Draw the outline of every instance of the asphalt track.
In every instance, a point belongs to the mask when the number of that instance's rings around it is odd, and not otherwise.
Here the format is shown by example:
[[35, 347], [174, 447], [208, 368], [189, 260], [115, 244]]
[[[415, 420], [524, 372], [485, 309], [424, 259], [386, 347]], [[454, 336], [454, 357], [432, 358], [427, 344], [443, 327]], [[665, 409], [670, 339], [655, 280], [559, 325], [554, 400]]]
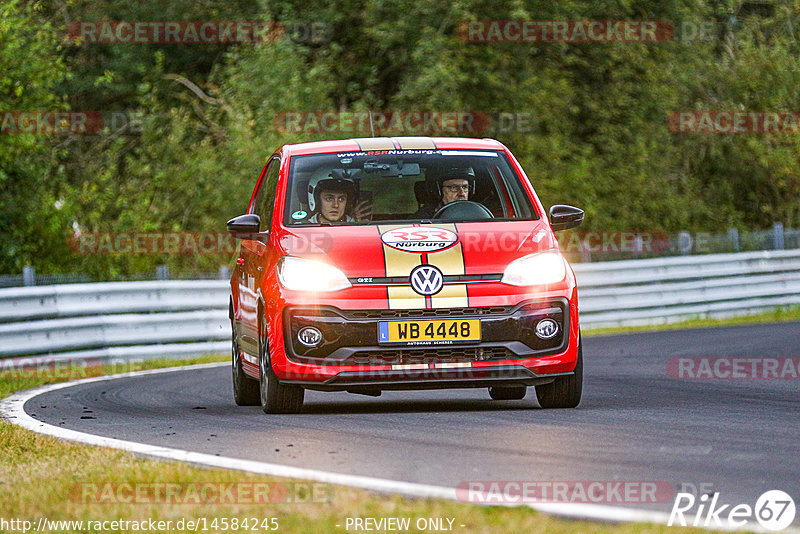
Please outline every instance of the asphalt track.
[[[531, 388], [523, 401], [491, 401], [485, 389], [386, 392], [379, 399], [342, 393], [307, 392], [305, 409], [301, 415], [266, 415], [257, 407], [237, 407], [233, 404], [229, 367], [183, 371], [84, 384], [42, 394], [25, 403], [25, 411], [42, 422], [97, 435], [223, 456], [350, 474], [448, 487], [471, 481], [666, 481], [674, 488], [697, 488], [720, 492], [720, 503], [750, 503], [770, 488], [788, 492], [800, 506], [800, 379], [689, 380], [668, 377], [667, 363], [670, 358], [712, 356], [759, 358], [800, 356], [800, 322], [584, 338], [584, 398], [579, 408], [571, 410], [540, 410]], [[671, 499], [665, 502], [623, 505], [670, 512]]]

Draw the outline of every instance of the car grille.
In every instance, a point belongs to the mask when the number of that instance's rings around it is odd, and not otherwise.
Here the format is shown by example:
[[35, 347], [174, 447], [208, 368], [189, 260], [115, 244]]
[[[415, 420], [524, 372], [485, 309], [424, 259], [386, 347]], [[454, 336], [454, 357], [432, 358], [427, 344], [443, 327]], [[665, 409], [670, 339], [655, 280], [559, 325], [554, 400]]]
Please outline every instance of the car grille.
[[513, 352], [504, 347], [466, 347], [464, 348], [437, 348], [405, 350], [407, 349], [356, 352], [345, 360], [337, 363], [337, 365], [382, 365], [405, 364], [442, 363], [454, 363], [493, 360], [512, 359], [516, 357]]

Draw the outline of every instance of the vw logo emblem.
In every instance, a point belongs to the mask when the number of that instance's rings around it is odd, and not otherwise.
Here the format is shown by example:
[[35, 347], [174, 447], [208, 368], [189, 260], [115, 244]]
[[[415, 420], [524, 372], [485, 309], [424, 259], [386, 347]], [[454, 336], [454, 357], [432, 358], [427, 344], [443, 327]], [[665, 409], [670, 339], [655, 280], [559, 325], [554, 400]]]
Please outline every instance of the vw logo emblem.
[[410, 274], [410, 283], [415, 292], [422, 295], [432, 295], [438, 293], [441, 289], [443, 285], [443, 275], [439, 269], [431, 265], [420, 265], [413, 269]]

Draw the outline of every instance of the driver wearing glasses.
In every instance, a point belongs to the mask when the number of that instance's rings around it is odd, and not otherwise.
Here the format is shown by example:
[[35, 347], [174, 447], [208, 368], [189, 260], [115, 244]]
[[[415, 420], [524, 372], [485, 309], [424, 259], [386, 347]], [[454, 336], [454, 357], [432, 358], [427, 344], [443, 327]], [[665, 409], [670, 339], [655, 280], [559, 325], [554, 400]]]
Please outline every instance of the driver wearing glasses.
[[474, 190], [475, 175], [472, 168], [456, 168], [454, 169], [449, 169], [445, 175], [441, 177], [436, 181], [436, 185], [440, 198], [439, 203], [429, 203], [421, 206], [413, 216], [414, 218], [425, 219], [432, 218], [435, 213], [444, 206], [456, 201], [464, 201], [469, 200], [469, 193]]

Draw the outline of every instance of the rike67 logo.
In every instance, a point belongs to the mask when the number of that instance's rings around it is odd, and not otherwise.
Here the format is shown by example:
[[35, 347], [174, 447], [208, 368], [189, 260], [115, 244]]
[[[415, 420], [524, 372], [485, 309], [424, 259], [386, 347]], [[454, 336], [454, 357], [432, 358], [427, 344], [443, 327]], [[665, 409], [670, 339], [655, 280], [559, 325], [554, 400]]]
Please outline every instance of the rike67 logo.
[[[701, 495], [698, 500], [692, 493], [677, 493], [668, 522], [668, 527], [676, 524], [680, 526], [711, 527], [720, 527], [726, 529], [732, 529], [739, 528], [754, 520], [763, 528], [770, 531], [779, 531], [788, 527], [794, 520], [796, 511], [794, 501], [790, 495], [780, 490], [771, 490], [762, 494], [756, 501], [754, 507], [744, 503], [735, 505], [718, 503], [720, 493], [714, 492], [711, 496], [707, 494]], [[688, 524], [685, 515], [694, 512], [694, 519]]]

